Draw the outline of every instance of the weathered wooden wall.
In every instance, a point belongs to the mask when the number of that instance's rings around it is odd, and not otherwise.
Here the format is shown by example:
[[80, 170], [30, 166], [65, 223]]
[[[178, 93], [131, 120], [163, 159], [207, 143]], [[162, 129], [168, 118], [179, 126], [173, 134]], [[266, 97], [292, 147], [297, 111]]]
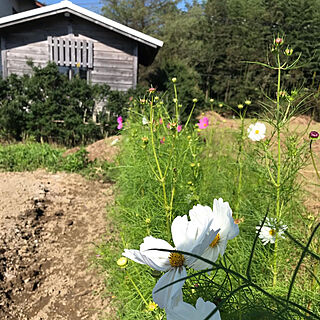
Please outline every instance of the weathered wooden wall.
[[138, 46], [137, 42], [126, 37], [80, 18], [72, 16], [67, 18], [63, 14], [52, 17], [48, 17], [6, 28], [5, 32], [1, 32], [1, 41], [2, 67], [4, 77], [14, 73], [20, 75], [31, 72], [31, 68], [27, 64], [27, 60], [32, 60], [35, 65], [44, 67], [50, 59], [48, 37], [76, 37], [94, 42], [93, 43], [93, 67], [89, 71], [89, 80], [93, 83], [107, 83], [114, 90], [127, 90], [136, 85], [138, 62], [137, 56]]
[[60, 21], [56, 24], [54, 17], [49, 17], [46, 19], [41, 19], [31, 22], [20, 24], [16, 26], [9, 27], [1, 34], [4, 44], [2, 47], [3, 63], [3, 76], [7, 76], [13, 73], [20, 75], [25, 74], [31, 74], [31, 68], [27, 65], [27, 61], [33, 61], [34, 65], [43, 67], [49, 62], [49, 52], [47, 39], [48, 35], [59, 36], [65, 35], [67, 31], [67, 23], [64, 21]]
[[72, 29], [74, 34], [94, 42], [94, 50], [93, 69], [91, 73], [91, 83], [106, 83], [111, 86], [112, 89], [123, 90], [127, 90], [132, 87], [135, 87], [137, 76], [137, 43], [130, 39], [117, 33], [107, 30], [104, 28], [79, 18], [73, 18]]

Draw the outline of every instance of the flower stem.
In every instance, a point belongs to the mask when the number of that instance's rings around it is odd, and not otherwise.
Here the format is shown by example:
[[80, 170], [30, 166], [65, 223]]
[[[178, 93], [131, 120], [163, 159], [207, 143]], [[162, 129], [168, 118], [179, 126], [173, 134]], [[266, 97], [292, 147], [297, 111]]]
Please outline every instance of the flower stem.
[[176, 122], [178, 126], [179, 117], [178, 102], [178, 97], [176, 85], [174, 82], [174, 86], [175, 102], [175, 106], [176, 118]]
[[241, 120], [240, 139], [240, 140], [237, 159], [238, 169], [238, 183], [236, 193], [236, 197], [235, 208], [234, 210], [236, 215], [236, 219], [240, 218], [239, 217], [240, 196], [240, 195], [242, 187], [242, 174], [243, 168], [242, 157], [244, 138], [244, 124], [245, 112], [242, 114], [240, 110], [239, 115]]
[[185, 125], [185, 129], [187, 127], [189, 123], [194, 110], [196, 104], [194, 101], [192, 109], [188, 117], [187, 121]]
[[126, 274], [129, 279], [133, 285], [137, 292], [140, 296], [142, 300], [145, 304], [147, 307], [148, 305], [148, 304], [146, 300], [139, 289], [135, 283], [127, 270], [126, 269]]
[[169, 238], [171, 233], [170, 226], [171, 223], [170, 218], [170, 214], [168, 208], [166, 191], [165, 178], [162, 172], [159, 162], [155, 146], [154, 135], [153, 128], [154, 112], [153, 107], [153, 103], [151, 103], [150, 108], [150, 132], [152, 149], [158, 172], [158, 176], [156, 175], [162, 187], [163, 193], [164, 206], [166, 214], [166, 221], [168, 233]]
[[[280, 110], [280, 99], [281, 77], [281, 71], [280, 56], [278, 51], [277, 56], [278, 67], [277, 96], [277, 100], [276, 104], [277, 110], [277, 148], [278, 153], [277, 170], [277, 182], [275, 186], [276, 188], [276, 215], [277, 221], [280, 217], [281, 212], [280, 207], [280, 203], [281, 199], [280, 198], [281, 176], [281, 143]], [[273, 273], [273, 286], [276, 286], [277, 280], [277, 256], [278, 242], [278, 238], [276, 235], [275, 242], [274, 250]]]
[[320, 177], [319, 172], [316, 165], [312, 149], [312, 141], [314, 140], [311, 140], [310, 143], [310, 154], [312, 161], [312, 163], [316, 173], [318, 179], [320, 180]]

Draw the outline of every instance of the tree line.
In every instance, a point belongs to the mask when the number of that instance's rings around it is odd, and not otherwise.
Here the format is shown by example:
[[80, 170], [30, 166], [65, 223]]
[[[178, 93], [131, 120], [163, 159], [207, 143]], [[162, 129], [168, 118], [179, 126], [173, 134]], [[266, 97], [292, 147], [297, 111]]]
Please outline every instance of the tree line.
[[[219, 0], [195, 1], [182, 7], [180, 0], [103, 0], [102, 14], [116, 21], [163, 40], [164, 44], [152, 66], [147, 68], [140, 68], [140, 84], [153, 84], [161, 90], [166, 90], [171, 76], [187, 80], [188, 89], [184, 89], [198, 95], [198, 98], [207, 100], [211, 98], [227, 104], [238, 104], [247, 99], [258, 101], [274, 92], [273, 82], [275, 74], [269, 73], [259, 66], [246, 62], [251, 61], [266, 62], [268, 52], [274, 38], [281, 36], [284, 40], [284, 49], [289, 48], [293, 50], [292, 57], [295, 58], [301, 53], [300, 63], [303, 67], [291, 71], [285, 80], [288, 91], [304, 89], [316, 94], [314, 99], [307, 102], [317, 109], [317, 94], [320, 81], [320, 58], [319, 54], [320, 38], [320, 0]], [[259, 104], [253, 103], [253, 110], [259, 111]], [[184, 86], [183, 80], [180, 87]]]

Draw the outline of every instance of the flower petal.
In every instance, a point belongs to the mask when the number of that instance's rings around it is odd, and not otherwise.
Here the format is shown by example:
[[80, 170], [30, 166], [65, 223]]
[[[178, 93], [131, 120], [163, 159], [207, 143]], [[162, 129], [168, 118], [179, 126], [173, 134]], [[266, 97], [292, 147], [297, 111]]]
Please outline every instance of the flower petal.
[[191, 305], [183, 301], [180, 301], [175, 307], [171, 309], [166, 309], [166, 314], [167, 320], [180, 320], [193, 319], [197, 319], [195, 314], [196, 312], [195, 308]]
[[154, 288], [152, 293], [154, 302], [157, 303], [160, 308], [171, 308], [177, 304], [177, 302], [181, 300], [181, 290], [183, 285], [185, 281], [180, 281], [163, 289], [159, 291], [158, 290], [167, 285], [177, 280], [187, 276], [186, 270], [183, 266], [179, 268], [172, 268], [159, 279]]
[[[219, 233], [219, 229], [217, 230], [212, 230], [208, 232], [209, 229], [204, 229], [203, 233], [198, 237], [197, 242], [195, 245], [189, 252], [198, 256], [202, 256], [205, 251], [209, 246], [213, 240], [217, 235]], [[193, 268], [194, 263], [200, 259], [190, 256], [185, 256], [185, 265], [186, 265]], [[187, 251], [189, 250], [185, 250], [183, 251]]]
[[190, 247], [190, 246], [192, 242], [192, 237], [195, 231], [192, 231], [190, 227], [192, 227], [190, 224], [186, 215], [183, 216], [177, 216], [173, 221], [171, 227], [172, 239], [174, 243], [176, 248], [179, 248], [180, 250], [184, 250], [180, 248], [183, 246], [188, 247]]
[[[214, 246], [216, 247], [208, 247], [203, 254], [202, 257], [213, 262], [216, 262], [219, 256], [220, 251], [218, 246]], [[212, 267], [212, 265], [205, 262], [200, 259], [197, 259], [192, 266], [193, 269], [198, 270], [204, 270]]]
[[145, 264], [156, 270], [161, 271], [167, 271], [171, 267], [168, 259], [170, 252], [166, 252], [154, 250], [149, 249], [162, 249], [173, 250], [173, 247], [169, 244], [166, 241], [149, 236], [149, 237], [144, 238], [144, 242], [140, 246], [140, 250], [130, 250], [126, 249], [122, 255], [136, 262], [141, 264]]
[[[216, 307], [217, 306], [213, 303], [209, 301], [204, 302], [204, 301], [201, 297], [197, 299], [196, 306], [197, 314], [198, 318], [196, 319], [205, 319]], [[209, 318], [209, 320], [221, 320], [220, 314], [218, 310], [216, 313]]]
[[[204, 319], [216, 308], [215, 304], [209, 301], [205, 302], [202, 298], [198, 298], [196, 303], [196, 307], [184, 302], [185, 301], [180, 301], [174, 308], [166, 310], [167, 320], [197, 320]], [[209, 318], [211, 320], [221, 320], [219, 310], [214, 315]]]

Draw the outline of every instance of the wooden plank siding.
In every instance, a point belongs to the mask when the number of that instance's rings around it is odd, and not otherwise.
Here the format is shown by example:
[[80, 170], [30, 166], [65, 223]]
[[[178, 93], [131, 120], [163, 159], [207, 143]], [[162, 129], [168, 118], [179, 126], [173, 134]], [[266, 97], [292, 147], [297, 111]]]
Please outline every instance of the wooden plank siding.
[[28, 74], [32, 74], [32, 69], [27, 64], [28, 61], [32, 61], [35, 66], [45, 67], [48, 61], [48, 51], [46, 42], [39, 43], [32, 43], [14, 48], [6, 49], [6, 60], [7, 74], [8, 76], [14, 73], [18, 75]]
[[73, 22], [73, 28], [74, 34], [93, 42], [94, 49], [93, 66], [91, 74], [91, 79], [92, 83], [107, 83], [114, 90], [119, 90], [124, 91], [136, 86], [137, 72], [135, 68], [135, 53], [137, 46], [136, 42], [112, 31], [109, 31], [97, 25], [90, 23], [79, 18], [75, 18]]
[[[22, 74], [31, 72], [31, 68], [26, 65], [28, 60], [32, 60], [36, 66], [44, 67], [48, 61], [55, 61], [59, 66], [59, 55], [63, 54], [64, 66], [70, 66], [74, 67], [78, 62], [78, 57], [82, 56], [81, 62], [81, 67], [88, 69], [88, 78], [92, 83], [109, 84], [112, 90], [127, 90], [132, 87], [136, 86], [138, 67], [138, 43], [133, 40], [81, 18], [74, 16], [68, 19], [63, 14], [52, 17], [47, 17], [8, 28], [2, 36], [5, 41], [1, 42], [1, 64], [8, 75], [13, 73]], [[64, 47], [64, 51], [60, 51], [61, 42]], [[7, 76], [4, 71], [3, 76]], [[80, 42], [83, 46], [78, 45]]]

